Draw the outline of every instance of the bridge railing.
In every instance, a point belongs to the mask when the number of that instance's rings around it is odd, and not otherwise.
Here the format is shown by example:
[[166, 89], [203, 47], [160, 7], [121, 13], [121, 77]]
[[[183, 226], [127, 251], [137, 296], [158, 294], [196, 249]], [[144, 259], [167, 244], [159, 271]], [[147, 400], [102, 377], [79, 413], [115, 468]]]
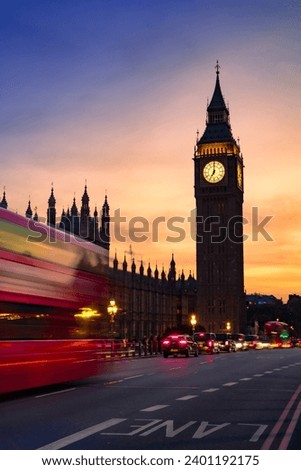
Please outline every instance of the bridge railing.
[[158, 354], [158, 344], [154, 347], [152, 343], [151, 347], [148, 343], [143, 344], [142, 341], [130, 341], [123, 339], [97, 339], [98, 345], [98, 352], [100, 359], [108, 359], [114, 357], [124, 357], [145, 356], [149, 355]]

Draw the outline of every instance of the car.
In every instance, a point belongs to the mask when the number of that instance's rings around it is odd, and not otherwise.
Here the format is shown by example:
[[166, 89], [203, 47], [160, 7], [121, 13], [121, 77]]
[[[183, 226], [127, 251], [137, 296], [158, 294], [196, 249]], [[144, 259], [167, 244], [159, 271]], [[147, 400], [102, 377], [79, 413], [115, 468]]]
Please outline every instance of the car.
[[259, 340], [259, 336], [257, 335], [246, 335], [245, 338], [245, 340], [247, 344], [249, 349], [257, 349], [256, 346]]
[[170, 355], [176, 356], [179, 355], [184, 355], [188, 358], [191, 354], [196, 357], [198, 356], [198, 348], [197, 344], [191, 336], [184, 334], [175, 334], [164, 337], [161, 344], [162, 352], [165, 359]]
[[256, 349], [258, 350], [267, 349], [272, 349], [272, 347], [269, 339], [263, 337], [259, 337], [258, 341], [256, 345]]
[[232, 352], [236, 352], [236, 344], [234, 340], [232, 339], [230, 334], [228, 333], [217, 333], [216, 336], [217, 341], [219, 346], [219, 350], [221, 351]]
[[211, 354], [215, 353], [219, 353], [219, 348], [218, 341], [217, 341], [215, 333], [203, 332], [197, 332], [195, 333], [194, 334], [194, 339], [198, 345], [198, 349], [199, 353], [206, 352]]
[[239, 350], [244, 351], [248, 349], [248, 346], [245, 339], [245, 335], [242, 333], [239, 333], [235, 334], [231, 334], [231, 339], [234, 340], [236, 346], [236, 350], [239, 351]]
[[301, 338], [295, 338], [295, 347], [297, 348], [301, 348]]

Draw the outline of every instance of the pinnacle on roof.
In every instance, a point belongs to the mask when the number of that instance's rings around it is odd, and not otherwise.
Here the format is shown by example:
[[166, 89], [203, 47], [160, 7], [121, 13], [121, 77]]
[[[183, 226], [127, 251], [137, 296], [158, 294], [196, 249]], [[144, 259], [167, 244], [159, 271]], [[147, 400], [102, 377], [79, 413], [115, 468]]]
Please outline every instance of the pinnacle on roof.
[[31, 203], [29, 199], [28, 204], [28, 206], [26, 210], [25, 215], [28, 218], [32, 218], [33, 213], [31, 207]]
[[0, 207], [7, 209], [8, 205], [6, 198], [6, 193], [4, 189], [3, 193], [3, 197], [0, 203]]
[[73, 203], [71, 207], [71, 216], [77, 216], [78, 214], [78, 209], [77, 209], [75, 197], [73, 199]]
[[224, 110], [228, 112], [222, 93], [219, 78], [219, 71], [220, 67], [217, 60], [216, 71], [216, 82], [214, 92], [210, 103], [207, 109], [207, 111], [220, 110]]
[[56, 203], [56, 198], [55, 200], [53, 187], [52, 185], [51, 191], [50, 198], [49, 196], [48, 203], [49, 207], [50, 207], [54, 208]]
[[221, 89], [219, 78], [219, 71], [220, 67], [217, 60], [216, 71], [216, 79], [215, 88], [210, 103], [207, 108], [207, 115], [206, 128], [202, 136], [196, 145], [201, 144], [219, 142], [234, 142], [231, 129], [229, 117], [229, 110], [226, 105], [223, 96]]

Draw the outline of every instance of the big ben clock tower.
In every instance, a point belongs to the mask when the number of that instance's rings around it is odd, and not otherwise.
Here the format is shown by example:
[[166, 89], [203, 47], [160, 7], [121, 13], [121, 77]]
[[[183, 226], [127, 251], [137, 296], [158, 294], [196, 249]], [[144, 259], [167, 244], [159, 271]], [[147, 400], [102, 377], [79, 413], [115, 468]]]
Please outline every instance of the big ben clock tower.
[[206, 128], [202, 136], [197, 139], [194, 156], [195, 168], [196, 229], [197, 280], [198, 298], [197, 304], [199, 321], [208, 331], [223, 332], [240, 332], [245, 330], [245, 313], [243, 259], [243, 161], [239, 146], [232, 135], [229, 117], [229, 110], [225, 103], [221, 90], [219, 78], [220, 67], [217, 61], [216, 70], [216, 83], [212, 98], [207, 108]]

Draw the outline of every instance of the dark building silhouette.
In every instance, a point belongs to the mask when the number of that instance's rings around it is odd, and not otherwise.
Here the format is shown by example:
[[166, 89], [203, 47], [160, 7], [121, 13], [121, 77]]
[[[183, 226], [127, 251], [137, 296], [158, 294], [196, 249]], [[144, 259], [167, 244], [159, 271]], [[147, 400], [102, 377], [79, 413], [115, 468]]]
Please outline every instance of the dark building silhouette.
[[153, 274], [149, 263], [145, 274], [144, 264], [141, 260], [138, 272], [134, 258], [129, 269], [126, 257], [124, 257], [120, 270], [117, 255], [114, 256], [113, 267], [109, 269], [110, 287], [110, 298], [114, 299], [120, 310], [116, 318], [117, 330], [124, 337], [140, 339], [153, 335], [160, 336], [169, 331], [189, 331], [190, 325], [190, 315], [196, 310], [196, 281], [191, 274], [186, 280], [183, 272], [176, 280], [176, 265], [173, 254], [170, 264], [170, 268], [167, 276], [163, 268], [160, 276], [157, 265]]
[[[160, 274], [157, 265], [153, 271], [150, 264], [145, 268], [143, 261], [140, 261], [138, 268], [133, 257], [129, 267], [125, 255], [120, 267], [116, 253], [112, 265], [107, 267], [106, 273], [108, 281], [107, 303], [113, 298], [118, 308], [114, 321], [114, 335], [121, 338], [140, 339], [152, 336], [162, 336], [166, 331], [177, 330], [189, 330], [190, 316], [196, 310], [196, 281], [191, 274], [186, 280], [183, 272], [177, 279], [176, 264], [173, 253], [167, 274], [163, 268]], [[110, 245], [110, 208], [106, 194], [100, 215], [96, 208], [91, 216], [87, 185], [85, 185], [80, 210], [77, 208], [75, 196], [70, 210], [62, 210], [60, 220], [56, 216], [56, 200], [53, 186], [48, 201], [46, 223], [67, 233], [73, 234], [102, 247], [109, 251]], [[29, 201], [24, 216], [38, 221], [37, 209], [34, 215]], [[4, 191], [0, 206], [7, 209], [6, 195]], [[105, 318], [106, 312], [102, 312]]]
[[243, 196], [243, 160], [239, 145], [233, 137], [230, 124], [229, 110], [225, 103], [222, 93], [219, 78], [219, 66], [217, 62], [216, 71], [216, 83], [212, 98], [207, 108], [206, 128], [202, 136], [197, 139], [194, 155], [195, 171], [196, 227], [196, 261], [197, 265], [198, 315], [207, 330], [217, 331], [226, 331], [227, 322], [230, 322], [232, 331], [245, 330], [245, 309], [243, 263], [243, 241], [242, 218]]
[[89, 202], [90, 200], [87, 189], [87, 185], [85, 185], [83, 195], [81, 199], [82, 202], [80, 210], [78, 210], [75, 197], [73, 199], [71, 209], [67, 208], [67, 213], [63, 208], [61, 215], [60, 222], [57, 224], [55, 204], [56, 206], [56, 200], [54, 196], [54, 190], [52, 187], [50, 196], [48, 200], [47, 219], [47, 224], [56, 227], [85, 239], [91, 242], [103, 247], [108, 250], [110, 246], [110, 220], [108, 200], [106, 195], [102, 209], [102, 216], [100, 222], [96, 206], [92, 217], [90, 214], [90, 207]]

